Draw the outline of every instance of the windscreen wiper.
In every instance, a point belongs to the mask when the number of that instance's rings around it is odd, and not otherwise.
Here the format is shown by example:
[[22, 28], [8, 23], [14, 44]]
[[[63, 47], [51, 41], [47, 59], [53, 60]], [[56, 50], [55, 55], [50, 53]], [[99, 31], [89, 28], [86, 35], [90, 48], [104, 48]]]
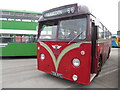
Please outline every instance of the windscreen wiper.
[[69, 44], [82, 34], [84, 32], [81, 32], [77, 35], [70, 41], [69, 41], [68, 45]]

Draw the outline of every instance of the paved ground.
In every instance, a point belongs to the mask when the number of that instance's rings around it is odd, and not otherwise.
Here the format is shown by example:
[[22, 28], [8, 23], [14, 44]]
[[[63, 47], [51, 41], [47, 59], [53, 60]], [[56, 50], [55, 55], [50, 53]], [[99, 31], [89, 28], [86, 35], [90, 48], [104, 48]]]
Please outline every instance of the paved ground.
[[73, 88], [117, 88], [118, 86], [118, 49], [116, 48], [112, 48], [111, 56], [110, 56], [109, 60], [107, 60], [103, 67], [102, 71], [99, 76], [92, 81], [90, 85], [87, 86], [72, 82], [68, 80], [58, 78], [45, 73], [37, 70], [37, 63], [36, 58], [32, 58], [26, 59], [28, 58], [16, 59], [3, 59], [2, 62], [2, 87], [5, 88], [62, 88], [66, 89]]

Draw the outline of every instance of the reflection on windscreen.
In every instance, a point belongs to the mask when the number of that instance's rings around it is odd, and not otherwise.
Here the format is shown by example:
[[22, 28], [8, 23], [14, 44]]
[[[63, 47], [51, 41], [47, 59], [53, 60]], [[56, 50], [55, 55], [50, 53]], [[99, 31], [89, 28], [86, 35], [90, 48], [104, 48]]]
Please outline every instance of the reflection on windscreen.
[[63, 20], [60, 22], [59, 31], [58, 38], [61, 39], [72, 39], [76, 37], [77, 35], [79, 36], [75, 39], [85, 39], [86, 35], [86, 29], [87, 25], [86, 22], [86, 18], [80, 18], [82, 19], [77, 19], [67, 20]]
[[44, 25], [41, 32], [40, 37], [40, 39], [55, 39], [56, 37], [57, 25], [50, 26]]

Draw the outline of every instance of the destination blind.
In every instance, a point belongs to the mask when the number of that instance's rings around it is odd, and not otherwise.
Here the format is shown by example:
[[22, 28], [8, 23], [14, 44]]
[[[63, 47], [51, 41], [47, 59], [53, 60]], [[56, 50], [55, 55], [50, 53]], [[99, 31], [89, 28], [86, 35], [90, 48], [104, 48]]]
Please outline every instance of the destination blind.
[[73, 5], [71, 5], [67, 7], [57, 8], [44, 12], [43, 15], [45, 18], [56, 17], [57, 16], [68, 15], [73, 14], [77, 11], [76, 10], [77, 5], [75, 4]]

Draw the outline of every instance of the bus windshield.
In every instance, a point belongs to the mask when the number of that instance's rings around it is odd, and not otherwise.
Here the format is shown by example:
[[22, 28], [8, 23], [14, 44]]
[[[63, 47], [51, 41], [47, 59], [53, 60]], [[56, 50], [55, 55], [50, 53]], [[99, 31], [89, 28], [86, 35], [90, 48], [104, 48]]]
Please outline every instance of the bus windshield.
[[41, 31], [39, 39], [44, 40], [57, 40], [55, 39], [62, 40], [67, 40], [71, 41], [73, 38], [82, 40], [86, 38], [86, 36], [87, 22], [86, 18], [81, 18], [77, 19], [74, 19], [62, 20], [55, 22], [53, 21], [43, 25]]
[[76, 19], [66, 20], [62, 20], [60, 23], [58, 35], [58, 39], [65, 39], [63, 40], [69, 39], [70, 40], [74, 38], [77, 39], [85, 39], [86, 37], [86, 29], [87, 25], [86, 22], [86, 18], [82, 18], [80, 19]]
[[51, 25], [45, 25], [42, 27], [41, 36], [40, 34], [40, 39], [55, 39], [56, 37], [57, 25], [49, 26]]

